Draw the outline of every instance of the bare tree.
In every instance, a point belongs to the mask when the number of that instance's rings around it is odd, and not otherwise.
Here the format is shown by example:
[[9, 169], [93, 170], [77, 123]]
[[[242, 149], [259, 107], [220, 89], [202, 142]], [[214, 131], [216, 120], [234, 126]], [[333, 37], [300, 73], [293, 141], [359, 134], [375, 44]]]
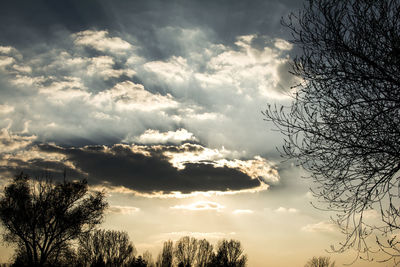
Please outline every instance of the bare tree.
[[306, 267], [335, 267], [335, 262], [331, 262], [330, 258], [328, 257], [314, 257], [308, 261], [305, 266]]
[[239, 240], [231, 240], [229, 241], [224, 239], [219, 241], [217, 247], [217, 252], [215, 256], [212, 261], [211, 266], [242, 267], [246, 266], [247, 262], [247, 256], [243, 254], [243, 249]]
[[174, 254], [176, 257], [178, 262], [178, 266], [190, 267], [193, 265], [197, 250], [197, 241], [194, 237], [184, 236], [177, 241], [175, 245]]
[[155, 262], [156, 267], [162, 267], [162, 253], [159, 253], [157, 257], [156, 264]]
[[206, 267], [210, 262], [213, 256], [213, 245], [209, 243], [206, 239], [203, 239], [198, 241], [198, 248], [196, 256], [196, 266], [201, 267]]
[[[139, 255], [136, 259], [135, 257], [131, 260], [130, 260], [129, 264], [123, 266], [130, 267], [146, 267], [148, 266], [146, 262], [142, 257], [142, 256]], [[110, 265], [113, 266], [122, 266], [120, 265]]]
[[[57, 249], [57, 253], [51, 254], [47, 259], [45, 266], [56, 266], [60, 267], [75, 266], [79, 265], [79, 262], [77, 256], [73, 247], [66, 243], [66, 244]], [[30, 261], [26, 252], [26, 248], [23, 246], [17, 246], [12, 259], [13, 264], [9, 266], [30, 266]]]
[[88, 266], [100, 260], [108, 266], [122, 266], [131, 262], [134, 258], [136, 251], [135, 247], [129, 239], [128, 233], [122, 231], [106, 230], [96, 230], [92, 232], [84, 234], [79, 237], [79, 245], [78, 250], [84, 264]]
[[5, 232], [3, 237], [5, 241], [17, 244], [24, 254], [25, 263], [30, 266], [43, 266], [51, 263], [56, 264], [57, 258], [61, 251], [65, 251], [71, 241], [77, 238], [82, 234], [91, 230], [101, 222], [104, 211], [107, 205], [104, 199], [104, 195], [99, 192], [89, 193], [86, 180], [75, 182], [52, 183], [48, 180], [31, 180], [28, 176], [21, 173], [15, 177], [13, 181], [4, 188], [4, 195], [0, 197], [0, 221], [4, 227]]
[[[284, 24], [292, 30], [294, 42], [301, 49], [302, 54], [294, 60], [292, 73], [303, 80], [297, 87], [291, 106], [286, 108], [270, 105], [264, 113], [267, 120], [272, 120], [285, 136], [285, 141], [282, 152], [285, 157], [296, 159], [301, 166], [308, 171], [315, 182], [314, 194], [322, 203], [323, 208], [336, 212], [338, 216], [335, 220], [347, 238], [336, 251], [340, 252], [355, 247], [366, 258], [371, 258], [371, 251], [367, 239], [376, 235], [377, 241], [381, 249], [393, 258], [400, 256], [399, 239], [391, 236], [399, 227], [400, 181], [399, 177], [400, 163], [400, 1], [394, 0], [367, 1], [363, 0], [308, 0], [302, 11], [291, 14]], [[377, 209], [382, 217], [382, 224], [367, 225], [363, 214], [370, 209]]]
[[143, 253], [143, 259], [146, 263], [148, 267], [155, 267], [155, 264], [151, 253], [147, 250]]
[[162, 253], [158, 256], [157, 262], [157, 266], [164, 267], [171, 267], [173, 263], [173, 241], [169, 240], [165, 242], [164, 241]]

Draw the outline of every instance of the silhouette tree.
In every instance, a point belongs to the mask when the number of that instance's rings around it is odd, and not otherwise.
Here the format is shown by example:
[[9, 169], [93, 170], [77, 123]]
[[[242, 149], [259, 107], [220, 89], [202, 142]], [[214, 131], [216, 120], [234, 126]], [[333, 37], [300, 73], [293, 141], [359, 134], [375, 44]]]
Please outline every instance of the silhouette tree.
[[[270, 104], [264, 113], [266, 120], [272, 120], [285, 137], [282, 153], [284, 157], [296, 159], [301, 166], [308, 171], [318, 186], [312, 190], [324, 207], [337, 213], [336, 221], [346, 236], [345, 240], [336, 251], [343, 251], [353, 247], [367, 255], [360, 255], [370, 259], [370, 248], [366, 240], [375, 230], [382, 231], [377, 236], [379, 246], [392, 257], [400, 256], [398, 239], [392, 240], [392, 233], [400, 228], [399, 194], [400, 144], [400, 0], [365, 1], [361, 0], [308, 0], [303, 10], [291, 15], [283, 23], [291, 29], [293, 36], [292, 42], [300, 48], [302, 52], [294, 61], [291, 72], [303, 80], [297, 87], [291, 106], [285, 108]], [[367, 225], [364, 219], [364, 212], [371, 209], [378, 209], [382, 217], [382, 225]], [[379, 238], [383, 235], [384, 241]]]
[[4, 228], [4, 233], [3, 237], [5, 241], [16, 244], [19, 248], [20, 258], [25, 265], [32, 266], [57, 265], [58, 256], [65, 252], [70, 242], [100, 223], [107, 204], [104, 199], [104, 195], [99, 192], [89, 193], [86, 180], [75, 182], [52, 183], [48, 178], [44, 180], [33, 180], [21, 173], [15, 177], [13, 181], [5, 187], [4, 194], [0, 198], [0, 221]]
[[159, 253], [157, 257], [155, 265], [157, 266], [155, 267], [162, 267], [162, 253]]
[[331, 262], [329, 257], [314, 257], [308, 261], [305, 266], [306, 267], [335, 267], [335, 262]]
[[176, 242], [175, 247], [174, 253], [178, 262], [178, 266], [189, 267], [193, 265], [197, 250], [197, 241], [194, 237], [185, 236], [181, 238]]
[[247, 262], [247, 256], [242, 254], [243, 253], [243, 249], [240, 242], [241, 241], [233, 240], [228, 241], [224, 239], [219, 241], [217, 247], [217, 253], [213, 258], [211, 262], [210, 266], [231, 267], [242, 267], [246, 266]]
[[169, 240], [165, 242], [164, 241], [162, 253], [159, 256], [157, 260], [157, 266], [164, 267], [171, 267], [173, 263], [173, 242], [170, 240]]
[[213, 256], [213, 246], [205, 239], [203, 239], [198, 241], [198, 248], [196, 256], [196, 266], [201, 267], [205, 267], [210, 264], [210, 262]]
[[95, 230], [95, 231], [83, 234], [79, 237], [79, 245], [78, 250], [80, 255], [81, 261], [85, 266], [92, 265], [96, 262], [102, 261], [107, 266], [123, 266], [130, 263], [135, 264], [141, 264], [142, 259], [140, 257], [140, 261], [137, 261], [134, 256], [136, 252], [136, 249], [130, 241], [127, 233], [122, 231], [106, 230]]
[[[57, 249], [57, 253], [54, 253], [49, 256], [44, 266], [56, 266], [60, 267], [73, 266], [79, 265], [79, 262], [77, 260], [76, 254], [73, 248], [69, 244], [65, 244]], [[12, 266], [17, 267], [21, 267], [30, 266], [28, 257], [27, 256], [26, 250], [22, 245], [16, 248], [14, 253]]]
[[148, 267], [155, 267], [155, 264], [153, 260], [152, 254], [147, 250], [143, 253], [143, 259], [146, 263]]
[[[134, 257], [129, 264], [128, 264], [125, 266], [132, 267], [146, 267], [148, 266], [146, 262], [142, 257], [143, 256], [139, 256], [136, 258]], [[111, 265], [114, 266], [122, 266], [120, 265]]]

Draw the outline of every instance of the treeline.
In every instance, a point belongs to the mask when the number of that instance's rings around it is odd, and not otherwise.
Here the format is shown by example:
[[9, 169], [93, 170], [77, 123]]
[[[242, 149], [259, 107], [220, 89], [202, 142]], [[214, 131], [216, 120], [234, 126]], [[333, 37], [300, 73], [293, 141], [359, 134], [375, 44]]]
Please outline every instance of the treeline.
[[123, 231], [105, 230], [98, 229], [108, 205], [106, 201], [104, 192], [89, 191], [86, 180], [67, 182], [64, 176], [63, 182], [54, 183], [47, 176], [43, 179], [33, 179], [22, 173], [15, 177], [13, 181], [6, 186], [0, 198], [0, 220], [3, 230], [3, 241], [16, 247], [12, 265], [16, 267], [23, 266], [35, 267], [54, 266], [60, 267], [67, 266], [98, 267], [129, 267], [133, 266], [146, 267], [205, 267], [209, 266], [238, 267], [246, 266], [247, 258], [239, 241], [235, 240], [220, 240], [215, 247], [205, 239], [199, 240], [193, 237], [185, 236], [174, 243], [170, 240], [165, 242], [162, 249], [155, 261], [148, 250], [138, 257], [136, 250], [127, 233]]
[[[243, 253], [243, 249], [239, 241], [235, 240], [227, 240], [223, 239], [218, 242], [215, 251], [212, 244], [205, 239], [199, 240], [193, 237], [185, 236], [174, 243], [170, 240], [164, 242], [162, 250], [154, 261], [152, 254], [148, 251], [144, 251], [143, 255], [136, 255], [136, 250], [133, 244], [129, 240], [127, 233], [122, 231], [104, 230], [96, 230], [80, 237], [76, 250], [62, 256], [65, 265], [99, 267], [113, 266], [132, 267], [209, 267], [213, 266], [218, 267], [242, 267], [246, 266], [247, 258]], [[57, 264], [64, 264], [60, 260]]]
[[246, 266], [247, 260], [247, 256], [243, 254], [243, 249], [240, 242], [236, 240], [229, 240], [223, 239], [218, 242], [215, 251], [212, 244], [209, 243], [206, 239], [198, 240], [193, 237], [185, 236], [178, 240], [174, 246], [172, 241], [168, 241], [164, 242], [162, 251], [157, 258], [156, 264], [148, 266], [165, 267], [173, 266], [184, 267], [189, 267], [193, 266], [202, 267], [222, 266], [231, 267], [242, 267]]

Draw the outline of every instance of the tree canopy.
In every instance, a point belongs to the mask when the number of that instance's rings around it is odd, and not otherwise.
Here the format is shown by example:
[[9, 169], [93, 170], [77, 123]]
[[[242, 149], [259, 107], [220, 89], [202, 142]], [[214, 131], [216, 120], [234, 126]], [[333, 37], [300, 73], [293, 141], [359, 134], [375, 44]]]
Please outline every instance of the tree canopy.
[[308, 261], [304, 267], [335, 267], [335, 262], [331, 262], [330, 258], [328, 257], [313, 257]]
[[15, 177], [13, 181], [5, 187], [4, 194], [0, 199], [0, 221], [4, 228], [4, 240], [16, 244], [19, 248], [19, 261], [28, 266], [60, 265], [56, 262], [60, 254], [68, 250], [69, 242], [77, 238], [82, 234], [91, 230], [102, 221], [103, 213], [107, 205], [101, 192], [89, 192], [86, 180], [71, 182], [53, 183], [48, 180], [33, 180], [28, 176], [21, 173]]
[[78, 248], [80, 260], [85, 266], [97, 261], [101, 261], [108, 266], [124, 266], [133, 261], [136, 253], [136, 249], [130, 240], [127, 232], [111, 230], [94, 230], [94, 231], [83, 234], [79, 236], [79, 246]]
[[[391, 257], [400, 256], [397, 239], [392, 240], [391, 234], [400, 228], [399, 222], [400, 182], [399, 178], [400, 162], [400, 1], [396, 0], [365, 1], [361, 0], [308, 0], [303, 9], [296, 13], [292, 13], [283, 23], [290, 28], [293, 36], [292, 42], [299, 48], [301, 53], [294, 61], [291, 72], [300, 78], [300, 84], [293, 89], [294, 95], [291, 105], [284, 108], [270, 104], [264, 114], [266, 120], [272, 120], [285, 137], [285, 142], [281, 151], [284, 157], [297, 160], [298, 164], [310, 173], [316, 185], [313, 189], [314, 195], [323, 203], [323, 207], [337, 213], [336, 221], [346, 236], [338, 251], [354, 248], [367, 253], [365, 257], [370, 258], [370, 247], [365, 240], [376, 230], [381, 232], [378, 240], [379, 248]], [[378, 210], [382, 223], [378, 225], [368, 225], [364, 219], [365, 212], [373, 209]]]

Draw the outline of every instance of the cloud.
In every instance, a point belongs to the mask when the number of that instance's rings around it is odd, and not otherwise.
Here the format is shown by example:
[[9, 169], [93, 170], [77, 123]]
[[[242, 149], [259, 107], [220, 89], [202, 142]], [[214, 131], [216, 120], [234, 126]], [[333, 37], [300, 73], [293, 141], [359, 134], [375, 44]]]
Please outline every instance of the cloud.
[[319, 222], [314, 224], [309, 224], [303, 227], [302, 228], [303, 231], [310, 232], [333, 232], [337, 230], [337, 225], [334, 224], [330, 222], [324, 221]]
[[9, 113], [14, 111], [14, 107], [7, 104], [1, 105], [0, 103], [0, 115]]
[[88, 46], [95, 49], [103, 52], [110, 51], [116, 53], [120, 53], [132, 48], [131, 44], [125, 41], [118, 37], [109, 37], [109, 33], [105, 30], [101, 31], [86, 30], [86, 31], [79, 32], [73, 35], [74, 39], [75, 37], [74, 43], [77, 45]]
[[236, 215], [244, 215], [253, 214], [254, 212], [253, 210], [247, 209], [237, 209], [232, 212], [232, 213]]
[[5, 67], [10, 65], [14, 63], [14, 58], [6, 56], [0, 56], [0, 69], [4, 69]]
[[[71, 101], [75, 98], [86, 99], [84, 100], [89, 100], [90, 94], [84, 89], [86, 89], [84, 85], [80, 79], [76, 77], [64, 77], [63, 80], [52, 81], [47, 85], [38, 85], [39, 90], [39, 94], [45, 95], [51, 100], [61, 105], [66, 104], [62, 101]], [[46, 81], [47, 84], [50, 81]]]
[[275, 47], [276, 47], [281, 50], [291, 50], [293, 47], [293, 45], [287, 41], [279, 38], [276, 38], [274, 42]]
[[187, 80], [191, 75], [191, 71], [185, 59], [181, 57], [177, 57], [173, 56], [167, 61], [155, 61], [149, 62], [143, 65], [146, 71], [152, 72], [156, 74], [161, 78], [165, 80], [170, 83], [181, 83]]
[[115, 108], [117, 110], [138, 110], [151, 111], [156, 110], [176, 107], [178, 103], [174, 101], [171, 95], [164, 96], [159, 94], [153, 94], [149, 92], [144, 89], [143, 85], [134, 83], [130, 81], [125, 81], [115, 85], [113, 88], [104, 91], [94, 96], [93, 101], [94, 104], [99, 107], [111, 108]]
[[9, 46], [0, 46], [0, 53], [3, 54], [10, 54], [14, 49], [13, 47]]
[[11, 67], [15, 70], [20, 73], [30, 73], [32, 72], [32, 68], [29, 66], [24, 66], [15, 64]]
[[[195, 194], [201, 192], [212, 194], [224, 193], [229, 194], [244, 192], [255, 192], [268, 189], [268, 185], [257, 177], [250, 176], [239, 168], [223, 165], [212, 160], [212, 156], [206, 161], [193, 161], [187, 160], [181, 163], [181, 168], [175, 167], [171, 161], [171, 153], [176, 156], [180, 153], [198, 153], [207, 149], [198, 145], [187, 144], [172, 146], [159, 145], [149, 146], [116, 144], [112, 146], [86, 146], [77, 148], [71, 147], [62, 147], [50, 144], [32, 144], [32, 137], [26, 140], [16, 135], [16, 145], [8, 140], [7, 147], [3, 150], [14, 151], [13, 154], [3, 154], [3, 161], [1, 165], [4, 172], [8, 173], [19, 170], [35, 175], [45, 171], [50, 172], [59, 177], [65, 168], [69, 176], [74, 179], [86, 178], [92, 186], [103, 186], [115, 192], [128, 193], [133, 193], [149, 197], [166, 195], [179, 197], [179, 194]], [[4, 139], [9, 138], [4, 131]]]
[[225, 207], [218, 203], [209, 201], [200, 201], [198, 202], [186, 205], [177, 205], [169, 208], [179, 210], [200, 211], [210, 211], [208, 210], [216, 211], [220, 211]]
[[[10, 122], [10, 130], [18, 132], [25, 128], [27, 133], [34, 133], [42, 143], [51, 142], [65, 146], [81, 147], [85, 145], [136, 143], [147, 145], [194, 143], [201, 144], [206, 148], [197, 153], [183, 153], [164, 152], [175, 168], [182, 169], [186, 162], [195, 162], [203, 167], [207, 165], [215, 169], [229, 167], [256, 179], [272, 182], [279, 179], [278, 171], [265, 156], [273, 149], [271, 144], [279, 145], [278, 134], [265, 132], [269, 124], [263, 124], [260, 111], [270, 97], [284, 97], [281, 84], [289, 80], [284, 74], [288, 65], [287, 50], [278, 49], [274, 42], [285, 43], [272, 37], [265, 37], [263, 43], [257, 34], [235, 36], [233, 43], [220, 43], [211, 37], [212, 33], [202, 27], [188, 27], [168, 27], [156, 30], [159, 37], [169, 35], [170, 41], [182, 49], [173, 54], [161, 57], [145, 55], [139, 36], [118, 34], [111, 31], [91, 29], [64, 35], [65, 39], [48, 45], [46, 49], [31, 50], [26, 48], [19, 50], [10, 46], [3, 49], [7, 53], [2, 56], [13, 58], [13, 64], [5, 66], [6, 70], [1, 76], [0, 85], [4, 90], [2, 105], [12, 105], [14, 109], [6, 114]], [[195, 41], [185, 41], [187, 36], [193, 37]], [[227, 151], [233, 155], [223, 155]]]
[[297, 213], [298, 211], [298, 210], [294, 208], [290, 208], [280, 207], [274, 210], [274, 211], [278, 213]]
[[[168, 144], [166, 143], [175, 144], [180, 144], [184, 142], [192, 141], [193, 142], [198, 141], [194, 135], [186, 130], [181, 128], [175, 131], [160, 132], [157, 130], [148, 129], [142, 134], [138, 137], [133, 139], [132, 141], [136, 143], [143, 144]], [[128, 140], [124, 140], [125, 142], [129, 142], [129, 138]]]
[[34, 136], [19, 135], [11, 132], [6, 128], [4, 128], [0, 130], [0, 157], [6, 155], [4, 154], [14, 153], [15, 151], [22, 150], [28, 148], [31, 144], [32, 146], [33, 142], [38, 137]]
[[119, 214], [128, 215], [134, 214], [140, 211], [140, 208], [135, 207], [131, 206], [127, 206], [111, 205], [107, 210], [107, 212], [115, 214]]
[[134, 70], [127, 68], [129, 69], [114, 69], [115, 64], [116, 64], [113, 58], [109, 56], [97, 56], [99, 57], [94, 57], [87, 60], [88, 62], [87, 73], [89, 76], [93, 76], [98, 75], [103, 77], [104, 79], [117, 78], [124, 75], [131, 77], [136, 73]]

